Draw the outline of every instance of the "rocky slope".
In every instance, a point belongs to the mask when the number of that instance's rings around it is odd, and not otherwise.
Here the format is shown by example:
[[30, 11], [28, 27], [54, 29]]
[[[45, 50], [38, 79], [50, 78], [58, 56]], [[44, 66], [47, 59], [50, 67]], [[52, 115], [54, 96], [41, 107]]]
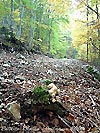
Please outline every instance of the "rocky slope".
[[[55, 59], [42, 55], [33, 55], [14, 53], [7, 53], [3, 51], [0, 55], [0, 127], [2, 133], [20, 133], [27, 132], [31, 133], [35, 132], [39, 133], [43, 132], [44, 133], [58, 133], [62, 132], [67, 133], [100, 133], [100, 81], [93, 76], [95, 75], [90, 75], [86, 70], [86, 63], [79, 61], [75, 59]], [[64, 117], [58, 116], [51, 112], [50, 111], [44, 114], [42, 113], [35, 115], [29, 112], [29, 115], [23, 115], [24, 111], [20, 109], [21, 113], [21, 117], [19, 121], [16, 121], [15, 117], [9, 112], [8, 105], [15, 101], [22, 106], [26, 103], [28, 103], [30, 98], [30, 94], [36, 85], [43, 85], [44, 80], [50, 79], [60, 90], [60, 94], [58, 97], [63, 104], [65, 105], [69, 112], [69, 115]], [[27, 110], [27, 107], [24, 109]]]

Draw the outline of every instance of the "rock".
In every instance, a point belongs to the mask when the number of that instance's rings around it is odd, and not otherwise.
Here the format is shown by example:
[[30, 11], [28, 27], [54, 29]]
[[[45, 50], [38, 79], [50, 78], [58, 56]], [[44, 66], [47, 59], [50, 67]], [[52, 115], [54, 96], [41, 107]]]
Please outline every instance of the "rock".
[[20, 104], [19, 104], [15, 101], [12, 102], [7, 104], [7, 106], [6, 106], [8, 110], [13, 116], [15, 119], [15, 120], [19, 121], [21, 117], [20, 110]]

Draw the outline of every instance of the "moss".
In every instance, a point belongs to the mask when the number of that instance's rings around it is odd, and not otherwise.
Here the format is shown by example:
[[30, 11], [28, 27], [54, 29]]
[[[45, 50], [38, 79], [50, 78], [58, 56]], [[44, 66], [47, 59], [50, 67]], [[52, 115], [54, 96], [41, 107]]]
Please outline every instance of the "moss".
[[36, 86], [33, 91], [34, 95], [34, 98], [33, 103], [41, 103], [48, 104], [49, 102], [50, 96], [45, 86]]

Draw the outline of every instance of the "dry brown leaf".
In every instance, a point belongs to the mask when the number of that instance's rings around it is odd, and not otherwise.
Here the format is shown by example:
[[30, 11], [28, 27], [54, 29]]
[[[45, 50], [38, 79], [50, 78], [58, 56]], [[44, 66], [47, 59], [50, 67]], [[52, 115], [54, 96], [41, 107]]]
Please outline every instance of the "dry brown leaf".
[[68, 114], [67, 119], [74, 122], [75, 120], [74, 114], [73, 116], [70, 112], [69, 115]]
[[56, 118], [52, 120], [52, 124], [55, 126], [58, 126], [59, 124], [59, 119]]
[[72, 131], [70, 129], [66, 128], [65, 130], [64, 128], [64, 133], [72, 133]]
[[77, 96], [76, 95], [74, 100], [76, 103], [80, 103], [80, 98]]
[[51, 128], [42, 128], [41, 131], [42, 129], [42, 133], [49, 133], [53, 132], [53, 129]]
[[21, 85], [17, 83], [13, 85], [16, 87], [14, 88], [20, 88], [21, 86]]
[[50, 111], [48, 111], [47, 114], [48, 114], [50, 118], [54, 115], [54, 113]]

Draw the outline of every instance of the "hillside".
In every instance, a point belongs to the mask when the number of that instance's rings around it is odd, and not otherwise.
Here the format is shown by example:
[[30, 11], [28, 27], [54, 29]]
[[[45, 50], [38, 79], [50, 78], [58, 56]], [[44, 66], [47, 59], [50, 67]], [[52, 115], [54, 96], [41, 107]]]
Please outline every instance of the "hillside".
[[[2, 133], [21, 133], [25, 132], [30, 133], [57, 133], [85, 133], [99, 133], [100, 129], [100, 81], [95, 77], [93, 73], [89, 74], [87, 71], [86, 67], [88, 64], [75, 59], [60, 59], [50, 58], [46, 56], [34, 54], [34, 55], [25, 54], [21, 54], [16, 52], [10, 53], [4, 51], [0, 53], [0, 127]], [[50, 80], [60, 89], [60, 93], [58, 96], [59, 99], [66, 107], [69, 113], [65, 116], [56, 116], [53, 111], [48, 111], [44, 113], [31, 114], [33, 113], [29, 111], [26, 115], [24, 114], [23, 116], [24, 110], [26, 113], [30, 106], [28, 107], [31, 95], [36, 85], [42, 86], [45, 80]], [[20, 113], [21, 111], [21, 117], [19, 121], [17, 121], [8, 109], [7, 105], [15, 101], [21, 105]], [[25, 109], [22, 109], [23, 105], [27, 105]]]

